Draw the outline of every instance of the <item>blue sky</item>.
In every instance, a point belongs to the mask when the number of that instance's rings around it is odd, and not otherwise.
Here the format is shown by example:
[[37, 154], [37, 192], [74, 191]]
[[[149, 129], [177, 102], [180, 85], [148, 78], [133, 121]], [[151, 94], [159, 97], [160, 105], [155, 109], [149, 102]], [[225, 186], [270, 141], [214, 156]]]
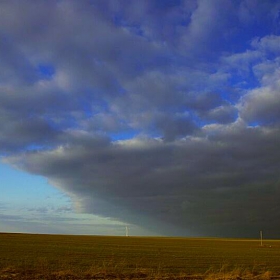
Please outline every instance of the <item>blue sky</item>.
[[[1, 215], [0, 232], [8, 232], [55, 233], [64, 234], [71, 234], [120, 235], [124, 235], [126, 224], [121, 222], [115, 221], [90, 214], [80, 213], [75, 212], [70, 198], [62, 192], [59, 191], [49, 184], [45, 178], [38, 176], [31, 176], [27, 173], [12, 168], [1, 163], [0, 168], [1, 179], [4, 183], [0, 188], [2, 194], [0, 207]], [[148, 234], [143, 229], [131, 226], [130, 231], [135, 230], [143, 234]]]
[[195, 0], [159, 1], [106, 0], [80, 1], [74, 0], [28, 1], [22, 2], [12, 0], [0, 2], [0, 170], [1, 178], [0, 193], [0, 231], [55, 233], [123, 235], [128, 224], [133, 235], [165, 235], [254, 237], [261, 229], [271, 238], [280, 236], [280, 228], [277, 222], [280, 215], [279, 198], [280, 72], [280, 1], [236, 0]]

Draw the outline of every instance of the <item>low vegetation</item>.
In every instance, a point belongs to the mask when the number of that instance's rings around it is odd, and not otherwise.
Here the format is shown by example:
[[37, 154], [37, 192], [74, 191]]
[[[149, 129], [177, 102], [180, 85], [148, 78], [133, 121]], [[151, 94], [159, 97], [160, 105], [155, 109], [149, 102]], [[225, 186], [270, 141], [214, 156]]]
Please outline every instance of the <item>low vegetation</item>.
[[267, 241], [261, 247], [258, 240], [222, 239], [169, 238], [141, 237], [120, 237], [86, 236], [42, 235], [20, 234], [13, 234], [1, 233], [0, 238], [0, 279], [123, 279], [205, 279], [209, 280], [220, 279], [280, 279], [280, 241], [272, 240]]

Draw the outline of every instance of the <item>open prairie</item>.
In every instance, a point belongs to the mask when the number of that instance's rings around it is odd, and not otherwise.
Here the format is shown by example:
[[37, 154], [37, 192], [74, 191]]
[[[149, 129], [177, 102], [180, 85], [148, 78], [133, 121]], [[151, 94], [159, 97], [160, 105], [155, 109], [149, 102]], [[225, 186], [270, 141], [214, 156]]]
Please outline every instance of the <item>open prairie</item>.
[[187, 278], [232, 278], [240, 279], [261, 276], [268, 279], [280, 275], [280, 241], [274, 240], [266, 240], [262, 248], [258, 240], [237, 239], [191, 238], [136, 237], [75, 236], [57, 235], [11, 234], [4, 233], [0, 235], [0, 279], [84, 279], [137, 278], [161, 279], [166, 278], [173, 279], [178, 278], [182, 279]]

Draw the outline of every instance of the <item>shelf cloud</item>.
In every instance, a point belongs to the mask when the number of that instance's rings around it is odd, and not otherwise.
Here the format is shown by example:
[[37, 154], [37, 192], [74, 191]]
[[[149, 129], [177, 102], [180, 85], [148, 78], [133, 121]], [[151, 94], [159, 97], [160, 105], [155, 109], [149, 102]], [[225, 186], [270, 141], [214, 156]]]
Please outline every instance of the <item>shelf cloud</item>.
[[252, 0], [233, 1], [229, 0], [153, 1], [78, 1], [72, 0], [24, 2], [12, 1], [0, 2], [0, 151], [2, 161], [31, 174], [44, 176], [54, 186], [69, 196], [79, 212], [90, 213], [143, 227], [163, 235], [254, 237], [263, 229], [269, 237], [278, 237], [280, 233], [278, 219], [280, 215], [280, 149], [280, 70], [280, 5], [278, 1], [261, 2]]

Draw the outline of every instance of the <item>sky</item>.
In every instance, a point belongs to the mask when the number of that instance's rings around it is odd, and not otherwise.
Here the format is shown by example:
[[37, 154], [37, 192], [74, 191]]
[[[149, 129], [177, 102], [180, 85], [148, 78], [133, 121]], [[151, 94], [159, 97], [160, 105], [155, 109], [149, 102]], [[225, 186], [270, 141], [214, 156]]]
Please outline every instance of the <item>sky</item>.
[[0, 225], [0, 231], [43, 233], [125, 235], [125, 227], [129, 226], [131, 235], [242, 237], [257, 238], [261, 229], [266, 238], [280, 238], [280, 0], [83, 0], [5, 0], [0, 2]]

